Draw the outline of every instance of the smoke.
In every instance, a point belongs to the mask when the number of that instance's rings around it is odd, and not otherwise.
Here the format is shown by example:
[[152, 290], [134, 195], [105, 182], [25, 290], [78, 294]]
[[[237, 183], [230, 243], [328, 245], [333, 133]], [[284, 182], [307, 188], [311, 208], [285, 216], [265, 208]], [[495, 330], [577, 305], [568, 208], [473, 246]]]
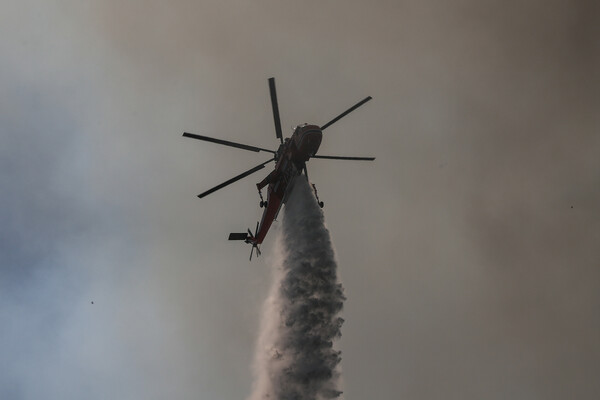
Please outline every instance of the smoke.
[[337, 280], [335, 256], [329, 233], [324, 224], [324, 218], [307, 181], [302, 178], [298, 178], [284, 210], [282, 228], [278, 235], [276, 247], [277, 254], [273, 260], [274, 277], [270, 293], [265, 304], [262, 324], [256, 356], [256, 369], [257, 377], [253, 393], [248, 400], [271, 399], [291, 399], [314, 400], [335, 398], [340, 397], [338, 365], [341, 359], [341, 352], [333, 348], [334, 340], [341, 336], [340, 329], [344, 319], [338, 316], [345, 299], [342, 286]]

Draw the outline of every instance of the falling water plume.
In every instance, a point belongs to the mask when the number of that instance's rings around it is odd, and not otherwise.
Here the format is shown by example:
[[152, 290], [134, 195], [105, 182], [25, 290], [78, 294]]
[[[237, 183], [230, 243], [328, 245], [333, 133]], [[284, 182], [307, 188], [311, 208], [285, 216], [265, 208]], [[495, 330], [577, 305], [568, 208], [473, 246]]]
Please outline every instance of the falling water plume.
[[324, 218], [308, 183], [304, 177], [299, 177], [285, 206], [281, 230], [277, 236], [276, 255], [273, 259], [273, 284], [265, 305], [255, 364], [257, 377], [253, 392], [248, 400], [319, 400], [337, 398], [343, 393], [339, 390], [339, 365], [342, 353], [334, 348], [334, 341], [341, 336], [340, 330], [343, 320], [338, 314], [342, 310], [344, 298], [342, 285], [338, 282], [335, 257], [329, 233], [324, 224]]

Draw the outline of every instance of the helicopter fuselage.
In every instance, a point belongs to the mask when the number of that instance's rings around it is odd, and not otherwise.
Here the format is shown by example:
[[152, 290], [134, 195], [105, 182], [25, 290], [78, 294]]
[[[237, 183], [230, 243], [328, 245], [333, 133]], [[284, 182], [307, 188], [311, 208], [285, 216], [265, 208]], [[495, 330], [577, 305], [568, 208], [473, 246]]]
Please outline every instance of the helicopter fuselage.
[[268, 184], [266, 207], [255, 235], [253, 243], [261, 244], [267, 233], [272, 223], [277, 217], [282, 206], [285, 202], [293, 185], [294, 179], [301, 174], [305, 167], [305, 163], [317, 152], [322, 140], [322, 132], [319, 126], [304, 124], [296, 127], [290, 139], [286, 138], [279, 148], [275, 156], [276, 162], [275, 169], [261, 182], [257, 184], [259, 190]]

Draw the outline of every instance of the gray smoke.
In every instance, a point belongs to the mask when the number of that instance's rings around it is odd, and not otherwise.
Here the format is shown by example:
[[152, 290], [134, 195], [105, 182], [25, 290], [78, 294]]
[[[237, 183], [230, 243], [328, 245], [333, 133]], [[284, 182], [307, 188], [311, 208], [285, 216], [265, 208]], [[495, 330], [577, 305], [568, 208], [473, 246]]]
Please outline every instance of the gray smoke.
[[329, 233], [324, 224], [324, 217], [306, 180], [301, 177], [296, 179], [294, 188], [285, 206], [282, 227], [277, 239], [276, 250], [279, 254], [272, 260], [275, 274], [270, 295], [265, 305], [262, 329], [257, 352], [257, 379], [251, 399], [315, 400], [336, 398], [340, 396], [338, 366], [342, 353], [334, 348], [334, 340], [341, 336], [340, 329], [344, 319], [338, 316], [345, 299], [342, 285], [338, 282], [335, 257]]

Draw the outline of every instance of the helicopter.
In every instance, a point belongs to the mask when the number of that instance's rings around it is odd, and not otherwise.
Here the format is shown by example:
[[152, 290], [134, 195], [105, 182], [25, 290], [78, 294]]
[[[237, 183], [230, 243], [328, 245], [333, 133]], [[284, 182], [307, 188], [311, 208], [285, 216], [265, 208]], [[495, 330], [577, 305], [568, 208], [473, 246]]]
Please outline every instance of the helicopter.
[[[182, 133], [184, 137], [205, 141], [249, 151], [270, 153], [274, 156], [266, 161], [198, 195], [202, 198], [262, 169], [271, 162], [275, 163], [274, 169], [260, 182], [256, 184], [260, 199], [259, 206], [264, 209], [261, 221], [257, 223], [254, 234], [249, 229], [242, 233], [230, 233], [228, 240], [239, 240], [252, 245], [250, 260], [256, 248], [256, 256], [260, 255], [260, 246], [265, 238], [273, 222], [277, 217], [282, 206], [287, 200], [295, 179], [303, 173], [308, 181], [308, 175], [306, 163], [310, 158], [323, 159], [373, 161], [376, 157], [357, 157], [317, 155], [322, 139], [323, 131], [348, 114], [372, 99], [370, 95], [321, 126], [306, 123], [296, 126], [290, 138], [283, 138], [274, 77], [268, 80], [276, 137], [281, 142], [277, 150], [273, 150], [186, 132]], [[311, 184], [318, 204], [322, 209], [324, 204], [318, 197], [316, 186]], [[267, 186], [266, 201], [261, 191]]]

